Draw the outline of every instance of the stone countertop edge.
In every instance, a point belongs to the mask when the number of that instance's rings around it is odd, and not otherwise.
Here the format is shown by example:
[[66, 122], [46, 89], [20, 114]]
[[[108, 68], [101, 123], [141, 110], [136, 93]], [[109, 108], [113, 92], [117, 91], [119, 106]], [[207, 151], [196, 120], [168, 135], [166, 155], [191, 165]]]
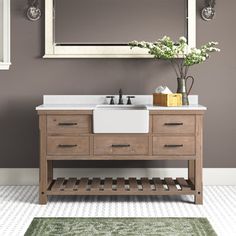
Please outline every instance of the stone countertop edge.
[[[74, 104], [44, 104], [39, 106], [38, 107], [37, 105], [36, 110], [93, 110], [95, 109], [97, 105], [93, 104], [94, 105], [83, 104], [85, 105], [81, 104], [76, 105]], [[150, 105], [146, 105], [148, 111], [149, 110], [207, 110], [207, 107], [203, 106], [198, 104], [198, 105], [179, 106], [177, 107], [167, 107]]]

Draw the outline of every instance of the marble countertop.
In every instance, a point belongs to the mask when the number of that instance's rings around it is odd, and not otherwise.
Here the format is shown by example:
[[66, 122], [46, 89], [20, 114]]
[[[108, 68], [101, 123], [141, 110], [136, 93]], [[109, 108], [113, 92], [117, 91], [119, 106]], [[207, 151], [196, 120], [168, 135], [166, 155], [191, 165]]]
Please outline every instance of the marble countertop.
[[[95, 109], [97, 105], [95, 104], [91, 105], [93, 104], [44, 104], [39, 106], [38, 107], [37, 105], [36, 110], [93, 110]], [[156, 106], [150, 105], [146, 105], [147, 109], [150, 110], [206, 110], [207, 108], [201, 105], [191, 105], [187, 106], [171, 107]]]
[[[106, 99], [106, 95], [43, 95], [43, 104], [36, 107], [36, 110], [92, 110], [96, 109], [96, 106], [106, 104], [110, 101]], [[190, 106], [171, 107], [153, 106], [152, 103], [153, 98], [152, 95], [135, 95], [135, 99], [132, 99], [132, 104], [137, 105], [145, 105], [148, 110], [207, 110], [206, 107], [198, 104], [198, 95], [190, 95], [189, 100]], [[118, 101], [118, 96], [114, 97], [116, 105]], [[128, 95], [124, 95], [124, 103], [127, 103], [126, 96]]]
[[43, 104], [41, 105], [36, 107], [36, 110], [94, 110], [96, 106], [94, 103], [94, 105], [86, 104]]

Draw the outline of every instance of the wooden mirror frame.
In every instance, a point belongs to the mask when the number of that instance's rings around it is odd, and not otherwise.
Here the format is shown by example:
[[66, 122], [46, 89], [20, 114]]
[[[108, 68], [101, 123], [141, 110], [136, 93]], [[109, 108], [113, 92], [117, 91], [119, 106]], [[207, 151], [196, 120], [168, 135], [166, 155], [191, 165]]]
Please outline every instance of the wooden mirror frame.
[[[108, 45], [110, 46], [102, 45], [87, 46], [85, 45], [60, 45], [55, 43], [54, 24], [54, 9], [53, 5], [54, 0], [45, 0], [45, 53], [44, 58], [152, 58], [152, 56], [147, 53], [147, 51], [139, 48], [135, 48], [131, 50], [129, 46], [124, 46]], [[187, 32], [188, 48], [192, 48], [196, 46], [196, 0], [187, 0]]]
[[3, 17], [0, 17], [1, 18], [0, 21], [2, 21], [2, 26], [0, 30], [0, 48], [1, 46], [0, 55], [0, 70], [9, 70], [10, 64], [11, 66], [10, 55], [10, 0], [1, 0], [0, 7], [1, 14], [0, 15]]

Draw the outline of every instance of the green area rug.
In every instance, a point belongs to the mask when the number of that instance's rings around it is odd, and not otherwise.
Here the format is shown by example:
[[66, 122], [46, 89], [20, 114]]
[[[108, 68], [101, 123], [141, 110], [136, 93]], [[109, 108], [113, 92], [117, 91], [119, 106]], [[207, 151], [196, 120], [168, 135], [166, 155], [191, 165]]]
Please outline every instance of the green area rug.
[[175, 236], [216, 236], [216, 234], [206, 218], [34, 218], [25, 235], [26, 236], [73, 236], [75, 235], [84, 236], [137, 236]]

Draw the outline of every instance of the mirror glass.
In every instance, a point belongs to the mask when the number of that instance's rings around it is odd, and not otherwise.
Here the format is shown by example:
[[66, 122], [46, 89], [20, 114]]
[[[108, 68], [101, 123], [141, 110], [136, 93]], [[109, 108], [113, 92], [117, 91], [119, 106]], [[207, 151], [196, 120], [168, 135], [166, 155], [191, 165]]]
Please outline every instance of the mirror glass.
[[126, 45], [128, 41], [136, 40], [155, 41], [165, 35], [171, 36], [175, 41], [181, 36], [187, 36], [187, 0], [54, 0], [55, 17], [54, 24], [54, 42], [58, 45], [70, 44], [83, 45]]

